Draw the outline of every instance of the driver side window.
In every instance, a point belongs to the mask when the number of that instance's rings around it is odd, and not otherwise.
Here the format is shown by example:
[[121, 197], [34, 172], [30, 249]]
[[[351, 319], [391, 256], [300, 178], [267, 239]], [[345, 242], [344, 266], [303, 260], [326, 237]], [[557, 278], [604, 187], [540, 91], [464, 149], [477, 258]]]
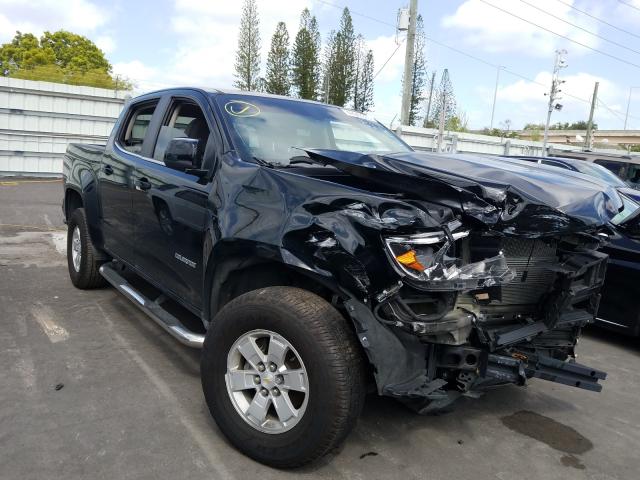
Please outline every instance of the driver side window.
[[154, 151], [153, 158], [171, 168], [182, 170], [186, 168], [201, 168], [210, 132], [203, 112], [197, 104], [189, 100], [177, 100], [173, 102], [169, 114], [160, 130]]

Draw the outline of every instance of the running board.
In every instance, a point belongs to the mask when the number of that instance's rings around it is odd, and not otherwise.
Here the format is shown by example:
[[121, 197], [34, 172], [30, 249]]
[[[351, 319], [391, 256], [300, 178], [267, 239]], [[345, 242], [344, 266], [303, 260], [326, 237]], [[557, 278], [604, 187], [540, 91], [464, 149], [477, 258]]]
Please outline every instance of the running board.
[[133, 287], [115, 270], [106, 263], [100, 267], [99, 271], [102, 276], [121, 293], [129, 299], [158, 324], [181, 343], [187, 346], [195, 348], [202, 348], [204, 340], [204, 334], [195, 333], [186, 328], [180, 321], [180, 320], [165, 310], [157, 301], [153, 301], [147, 298]]

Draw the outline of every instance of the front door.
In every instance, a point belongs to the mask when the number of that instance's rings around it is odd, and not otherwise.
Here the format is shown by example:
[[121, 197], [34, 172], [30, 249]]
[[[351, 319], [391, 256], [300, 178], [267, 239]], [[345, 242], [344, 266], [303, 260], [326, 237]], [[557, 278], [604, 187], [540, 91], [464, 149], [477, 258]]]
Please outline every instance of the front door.
[[128, 262], [133, 262], [134, 217], [132, 207], [132, 193], [134, 186], [135, 165], [137, 156], [141, 154], [158, 101], [152, 100], [131, 107], [127, 116], [119, 126], [113, 142], [108, 145], [102, 158], [101, 166], [99, 174], [99, 184], [101, 204], [101, 217], [105, 248], [112, 254]]
[[187, 138], [197, 140], [194, 168], [201, 167], [210, 135], [210, 129], [202, 110], [194, 101], [186, 99], [173, 99], [170, 103], [162, 126], [159, 131], [152, 158], [137, 160], [133, 196], [136, 229], [135, 238], [136, 264], [151, 280], [163, 289], [169, 291], [197, 309], [201, 307], [201, 290], [203, 274], [203, 252], [208, 192], [209, 186], [197, 176], [186, 172], [184, 166], [173, 165], [172, 169], [163, 162], [171, 140]]

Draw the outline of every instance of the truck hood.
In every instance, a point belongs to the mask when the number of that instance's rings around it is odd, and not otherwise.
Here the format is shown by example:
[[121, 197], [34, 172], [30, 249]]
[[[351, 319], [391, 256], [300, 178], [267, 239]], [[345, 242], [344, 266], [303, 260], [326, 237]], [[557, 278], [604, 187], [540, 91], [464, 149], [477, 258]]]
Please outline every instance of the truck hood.
[[615, 189], [598, 181], [567, 170], [549, 171], [518, 163], [465, 154], [447, 155], [419, 152], [411, 152], [382, 155], [365, 155], [356, 152], [314, 149], [307, 149], [307, 154], [316, 162], [331, 166], [372, 183], [434, 203], [447, 206], [472, 221], [480, 223], [489, 229], [508, 235], [535, 237], [588, 231], [592, 231], [607, 224], [623, 207], [622, 201]]

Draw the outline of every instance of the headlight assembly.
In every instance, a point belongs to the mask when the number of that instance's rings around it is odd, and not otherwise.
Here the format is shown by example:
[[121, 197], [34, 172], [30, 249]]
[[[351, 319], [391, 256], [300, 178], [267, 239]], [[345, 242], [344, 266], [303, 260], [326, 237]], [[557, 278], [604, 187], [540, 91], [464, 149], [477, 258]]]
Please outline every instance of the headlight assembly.
[[390, 236], [384, 238], [387, 250], [396, 271], [403, 276], [407, 277], [432, 290], [471, 290], [506, 283], [512, 280], [515, 276], [515, 272], [509, 268], [501, 251], [498, 255], [480, 261], [463, 265], [459, 257], [460, 246], [457, 241], [468, 236], [470, 231], [459, 231], [452, 233], [443, 230], [404, 236]]

